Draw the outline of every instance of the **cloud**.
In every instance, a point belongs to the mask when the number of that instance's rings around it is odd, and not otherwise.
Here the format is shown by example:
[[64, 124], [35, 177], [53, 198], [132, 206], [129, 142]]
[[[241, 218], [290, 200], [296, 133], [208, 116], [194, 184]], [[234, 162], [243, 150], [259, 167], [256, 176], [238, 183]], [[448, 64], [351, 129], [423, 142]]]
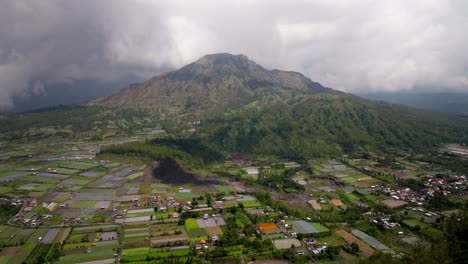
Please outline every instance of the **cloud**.
[[93, 79], [101, 81], [111, 81], [128, 72], [147, 78], [170, 68], [177, 68], [191, 62], [208, 53], [227, 52], [246, 55], [266, 67], [298, 71], [329, 87], [349, 92], [382, 91], [395, 91], [417, 89], [468, 91], [468, 54], [464, 52], [468, 37], [468, 1], [397, 0], [321, 1], [241, 1], [119, 0], [92, 0], [72, 1], [50, 0], [0, 1], [0, 110], [14, 106], [12, 98], [43, 93], [47, 84], [73, 81], [79, 79]]

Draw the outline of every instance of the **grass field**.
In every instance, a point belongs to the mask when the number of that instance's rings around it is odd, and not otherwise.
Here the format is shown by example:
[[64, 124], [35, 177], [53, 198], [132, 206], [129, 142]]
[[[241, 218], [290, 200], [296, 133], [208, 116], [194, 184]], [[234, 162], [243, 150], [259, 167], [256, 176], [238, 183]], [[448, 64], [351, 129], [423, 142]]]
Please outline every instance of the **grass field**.
[[418, 220], [414, 219], [406, 219], [408, 220], [403, 220], [404, 223], [411, 227], [416, 227], [414, 226], [418, 225], [422, 228], [426, 228], [430, 227], [430, 225], [426, 223], [424, 223]]
[[126, 214], [125, 218], [126, 216], [126, 218], [135, 217], [146, 216], [150, 216], [155, 214], [154, 210], [153, 212], [146, 212], [136, 213]]
[[329, 229], [323, 226], [318, 223], [311, 223], [312, 226], [316, 228], [319, 232], [325, 232], [330, 231]]
[[344, 177], [339, 179], [347, 183], [353, 183], [357, 181], [357, 179], [353, 177], [349, 176], [351, 177]]
[[351, 194], [346, 194], [346, 196], [350, 201], [355, 200], [359, 200], [359, 197], [355, 196], [357, 195]]
[[260, 207], [262, 206], [262, 204], [256, 200], [249, 200], [247, 201], [240, 201], [244, 206], [245, 207], [247, 208]]
[[187, 219], [185, 222], [185, 227], [188, 229], [192, 229], [199, 228], [199, 227], [198, 223], [196, 219]]
[[114, 162], [104, 165], [104, 167], [109, 168], [114, 168], [120, 166], [120, 163], [116, 162]]
[[215, 185], [215, 187], [218, 191], [226, 193], [229, 193], [234, 191], [236, 190], [232, 187], [227, 185]]

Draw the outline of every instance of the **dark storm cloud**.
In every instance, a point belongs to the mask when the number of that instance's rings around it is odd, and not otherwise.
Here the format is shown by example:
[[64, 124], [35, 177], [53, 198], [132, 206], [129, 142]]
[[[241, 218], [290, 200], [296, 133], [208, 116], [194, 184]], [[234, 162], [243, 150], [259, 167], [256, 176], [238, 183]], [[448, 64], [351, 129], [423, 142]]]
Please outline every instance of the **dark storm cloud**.
[[468, 38], [467, 1], [395, 1], [341, 1], [337, 0], [317, 1], [218, 1], [83, 0], [77, 1], [51, 0], [7, 0], [0, 2], [0, 108], [11, 108], [13, 96], [32, 96], [43, 91], [44, 85], [81, 79], [113, 80], [125, 73], [133, 73], [147, 78], [164, 69], [179, 67], [194, 60], [207, 53], [224, 52], [243, 53], [267, 67], [300, 71], [327, 86], [350, 92], [360, 92], [368, 90], [393, 91], [425, 87], [466, 91], [468, 86], [467, 69], [468, 54], [464, 51]]

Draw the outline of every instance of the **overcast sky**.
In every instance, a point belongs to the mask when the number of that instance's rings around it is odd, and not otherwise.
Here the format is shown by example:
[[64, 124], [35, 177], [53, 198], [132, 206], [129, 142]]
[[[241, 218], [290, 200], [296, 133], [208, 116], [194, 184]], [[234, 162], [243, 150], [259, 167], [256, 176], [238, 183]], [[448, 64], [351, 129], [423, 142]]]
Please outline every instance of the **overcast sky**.
[[12, 108], [12, 97], [29, 96], [44, 92], [44, 86], [52, 83], [69, 82], [75, 79], [111, 81], [126, 73], [132, 73], [145, 78], [189, 63], [208, 53], [226, 52], [246, 55], [265, 67], [299, 71], [328, 87], [348, 92], [419, 90], [459, 91], [468, 92], [468, 1], [420, 0], [357, 0], [349, 1], [329, 0], [317, 1], [231, 0], [227, 1], [125, 0], [1, 0], [0, 5], [0, 109]]

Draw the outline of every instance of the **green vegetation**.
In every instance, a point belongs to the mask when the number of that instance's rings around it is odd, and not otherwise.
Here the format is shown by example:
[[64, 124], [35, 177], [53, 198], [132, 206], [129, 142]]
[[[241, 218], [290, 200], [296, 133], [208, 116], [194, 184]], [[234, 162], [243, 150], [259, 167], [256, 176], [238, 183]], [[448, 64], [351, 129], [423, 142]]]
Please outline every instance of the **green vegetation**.
[[188, 219], [186, 220], [185, 221], [185, 226], [188, 230], [189, 229], [199, 228], [199, 227], [198, 223], [196, 219]]
[[236, 151], [300, 159], [305, 157], [329, 155], [369, 148], [379, 151], [383, 149], [401, 148], [409, 150], [422, 151], [431, 149], [444, 141], [466, 139], [466, 121], [460, 120], [406, 107], [366, 101], [355, 97], [337, 94], [321, 94], [317, 95], [306, 96], [280, 103], [266, 105], [259, 110], [247, 108], [227, 117], [221, 115], [211, 119], [199, 128], [200, 132], [194, 136], [215, 142], [224, 149], [231, 151]]
[[24, 262], [24, 263], [29, 264], [39, 264], [51, 262], [59, 258], [60, 256], [60, 249], [61, 247], [59, 243], [54, 243], [50, 244], [38, 244], [30, 254], [28, 257]]
[[21, 205], [4, 204], [0, 204], [0, 213], [1, 211], [0, 218], [0, 224], [4, 224], [7, 223], [8, 220], [18, 213], [18, 212], [21, 208]]

